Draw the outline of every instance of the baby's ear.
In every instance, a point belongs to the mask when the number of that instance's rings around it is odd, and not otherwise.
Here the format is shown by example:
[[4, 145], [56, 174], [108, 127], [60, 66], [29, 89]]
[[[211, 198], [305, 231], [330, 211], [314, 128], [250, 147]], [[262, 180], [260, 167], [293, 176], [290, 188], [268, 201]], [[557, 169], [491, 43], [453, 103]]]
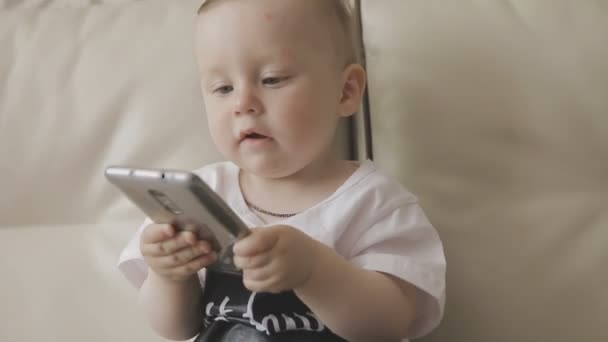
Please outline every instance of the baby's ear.
[[363, 67], [359, 64], [349, 64], [343, 72], [343, 80], [342, 93], [339, 108], [340, 108], [339, 115], [342, 117], [347, 117], [352, 115], [358, 111], [364, 95], [366, 83], [366, 73]]

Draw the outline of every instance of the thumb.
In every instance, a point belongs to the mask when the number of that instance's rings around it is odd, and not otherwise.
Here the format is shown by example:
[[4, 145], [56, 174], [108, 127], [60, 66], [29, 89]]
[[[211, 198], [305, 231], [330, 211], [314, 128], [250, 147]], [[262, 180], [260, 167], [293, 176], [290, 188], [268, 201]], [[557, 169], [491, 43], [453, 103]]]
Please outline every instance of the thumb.
[[141, 242], [146, 244], [157, 243], [163, 241], [172, 237], [175, 235], [175, 229], [172, 225], [166, 224], [151, 224], [146, 226], [143, 231], [141, 237]]
[[251, 229], [251, 233], [235, 243], [233, 250], [235, 255], [244, 256], [244, 257], [256, 255], [272, 249], [277, 242], [279, 237], [279, 231], [273, 227], [265, 227], [263, 228], [255, 228]]

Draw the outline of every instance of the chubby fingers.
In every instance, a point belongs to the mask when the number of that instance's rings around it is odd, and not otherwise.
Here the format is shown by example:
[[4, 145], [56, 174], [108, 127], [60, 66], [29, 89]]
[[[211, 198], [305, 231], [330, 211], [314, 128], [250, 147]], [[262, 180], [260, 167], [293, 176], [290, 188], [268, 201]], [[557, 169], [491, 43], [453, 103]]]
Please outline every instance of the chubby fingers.
[[217, 260], [217, 254], [214, 252], [210, 253], [198, 255], [188, 261], [184, 262], [172, 263], [174, 262], [168, 259], [165, 266], [161, 265], [162, 261], [159, 261], [158, 268], [165, 274], [169, 276], [176, 276], [178, 277], [193, 274], [213, 263]]
[[160, 242], [175, 236], [176, 232], [175, 228], [171, 225], [167, 224], [151, 224], [146, 226], [143, 231], [141, 236], [141, 240], [142, 244], [150, 244]]
[[202, 257], [208, 257], [212, 259], [215, 258], [214, 253], [209, 243], [205, 241], [200, 241], [193, 246], [187, 246], [174, 252], [164, 255], [156, 257], [156, 265], [159, 267], [167, 268], [185, 264], [197, 258]]
[[243, 256], [235, 255], [233, 260], [235, 265], [238, 269], [244, 270], [261, 268], [269, 264], [273, 259], [271, 253], [261, 253], [261, 254], [250, 256]]
[[234, 244], [233, 251], [236, 259], [237, 257], [246, 258], [255, 256], [271, 250], [276, 244], [279, 238], [277, 231], [269, 227], [270, 228], [256, 228], [252, 229], [251, 233]]
[[197, 239], [194, 233], [189, 231], [175, 232], [175, 228], [169, 225], [151, 225], [146, 228], [142, 234], [141, 242], [141, 246], [140, 246], [142, 254], [153, 256], [162, 256], [172, 254], [186, 247], [197, 245]]

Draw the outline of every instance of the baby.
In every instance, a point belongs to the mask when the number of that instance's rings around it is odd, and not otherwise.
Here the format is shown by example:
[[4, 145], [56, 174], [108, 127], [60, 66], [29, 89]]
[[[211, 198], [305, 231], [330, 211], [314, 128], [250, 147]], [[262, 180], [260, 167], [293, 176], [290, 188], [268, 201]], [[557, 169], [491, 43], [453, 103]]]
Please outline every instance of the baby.
[[197, 341], [403, 341], [426, 334], [438, 325], [442, 317], [445, 298], [445, 260], [439, 236], [425, 216], [415, 197], [394, 180], [380, 171], [372, 161], [353, 162], [336, 158], [331, 148], [338, 123], [358, 110], [365, 89], [366, 71], [357, 61], [348, 1], [332, 0], [208, 0], [201, 7], [197, 16], [196, 41], [200, 81], [211, 137], [227, 161], [206, 166], [196, 171], [234, 210], [252, 229], [252, 233], [234, 244], [234, 263], [243, 274], [222, 273], [209, 268], [218, 258], [209, 243], [175, 226], [154, 224], [147, 219], [122, 253], [118, 266], [140, 292], [140, 301], [153, 328], [168, 339], [183, 340], [196, 336]]

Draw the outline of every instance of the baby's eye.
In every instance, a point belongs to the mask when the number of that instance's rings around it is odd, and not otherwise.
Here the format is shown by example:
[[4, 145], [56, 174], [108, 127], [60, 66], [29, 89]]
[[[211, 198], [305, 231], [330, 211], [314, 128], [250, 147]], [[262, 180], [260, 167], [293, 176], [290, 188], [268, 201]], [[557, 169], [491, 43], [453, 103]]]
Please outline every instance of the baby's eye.
[[228, 85], [224, 86], [222, 86], [215, 89], [214, 91], [215, 93], [219, 93], [223, 95], [229, 94], [229, 93], [233, 91], [233, 87]]
[[280, 83], [286, 79], [286, 77], [267, 77], [262, 80], [263, 85], [267, 85], [271, 86], [276, 85]]

